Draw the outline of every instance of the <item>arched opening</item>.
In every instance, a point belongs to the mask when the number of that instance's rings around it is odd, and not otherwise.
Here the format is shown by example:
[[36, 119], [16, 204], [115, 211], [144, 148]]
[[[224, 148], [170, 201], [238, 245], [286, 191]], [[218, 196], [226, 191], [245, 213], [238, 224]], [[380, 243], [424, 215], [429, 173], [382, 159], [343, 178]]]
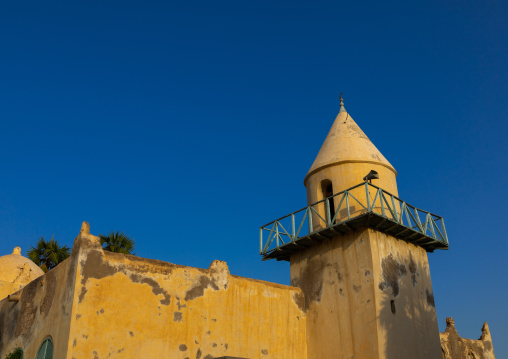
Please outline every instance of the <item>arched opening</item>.
[[[321, 183], [321, 187], [323, 198], [324, 199], [333, 195], [333, 186], [331, 181], [329, 180], [323, 180]], [[334, 198], [332, 197], [328, 200], [329, 205], [329, 209], [330, 221], [335, 215], [335, 211]], [[326, 215], [328, 216], [328, 212]]]
[[50, 337], [47, 337], [42, 343], [37, 352], [36, 359], [52, 359], [53, 357], [53, 345], [52, 341]]

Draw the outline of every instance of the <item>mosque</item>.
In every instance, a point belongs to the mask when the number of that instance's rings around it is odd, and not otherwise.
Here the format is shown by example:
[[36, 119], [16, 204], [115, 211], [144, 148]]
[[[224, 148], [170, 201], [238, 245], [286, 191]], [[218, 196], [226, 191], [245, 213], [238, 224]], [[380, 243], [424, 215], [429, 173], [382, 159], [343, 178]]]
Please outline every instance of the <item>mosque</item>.
[[446, 332], [439, 333], [427, 254], [437, 250], [447, 250], [449, 245], [443, 218], [409, 204], [399, 197], [395, 169], [368, 138], [345, 109], [341, 98], [340, 110], [313, 164], [304, 179], [308, 202], [306, 207], [260, 227], [260, 253], [263, 260], [284, 260], [290, 263], [290, 286], [236, 276], [230, 273], [226, 262], [214, 260], [207, 269], [196, 268], [133, 256], [104, 251], [97, 236], [91, 234], [89, 224], [85, 221], [74, 241], [70, 257], [45, 274], [16, 247], [12, 254], [0, 257], [0, 358], [50, 359], [161, 358], [190, 359], [232, 358], [321, 359], [397, 359], [495, 359], [489, 328], [485, 322], [479, 340], [463, 339], [457, 334], [452, 318], [447, 318]]

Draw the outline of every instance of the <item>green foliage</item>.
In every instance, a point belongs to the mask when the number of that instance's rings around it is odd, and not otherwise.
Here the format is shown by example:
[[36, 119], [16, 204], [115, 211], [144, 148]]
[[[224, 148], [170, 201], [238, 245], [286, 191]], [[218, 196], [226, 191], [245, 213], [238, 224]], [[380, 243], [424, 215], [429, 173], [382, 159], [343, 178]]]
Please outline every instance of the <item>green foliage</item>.
[[133, 253], [135, 245], [135, 240], [129, 237], [122, 232], [111, 232], [107, 235], [99, 234], [100, 240], [104, 250], [118, 253], [129, 254], [136, 254]]
[[32, 260], [36, 264], [45, 272], [53, 268], [58, 264], [70, 256], [70, 249], [67, 245], [62, 247], [52, 236], [51, 240], [46, 241], [42, 236], [37, 243], [35, 247], [31, 247], [31, 248], [27, 253], [28, 258]]
[[17, 348], [11, 353], [6, 356], [5, 359], [23, 359], [23, 352], [21, 348]]

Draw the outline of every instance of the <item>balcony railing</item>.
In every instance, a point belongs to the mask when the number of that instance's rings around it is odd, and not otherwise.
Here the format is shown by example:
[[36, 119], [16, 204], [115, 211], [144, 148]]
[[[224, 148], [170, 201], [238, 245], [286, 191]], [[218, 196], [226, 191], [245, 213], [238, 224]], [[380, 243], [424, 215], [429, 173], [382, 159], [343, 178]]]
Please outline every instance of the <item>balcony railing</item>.
[[370, 183], [364, 182], [269, 223], [260, 228], [260, 254], [266, 259], [276, 258], [280, 260], [288, 260], [291, 253], [312, 245], [325, 238], [331, 238], [362, 227], [368, 227], [420, 246], [431, 252], [436, 249], [448, 249], [448, 240], [443, 218], [413, 206], [397, 197]]

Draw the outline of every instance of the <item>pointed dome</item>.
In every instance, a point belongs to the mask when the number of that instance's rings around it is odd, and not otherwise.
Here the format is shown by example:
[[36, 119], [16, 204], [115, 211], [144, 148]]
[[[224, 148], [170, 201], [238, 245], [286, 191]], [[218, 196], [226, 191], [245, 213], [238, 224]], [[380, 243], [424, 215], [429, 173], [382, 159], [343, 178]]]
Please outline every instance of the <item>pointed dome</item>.
[[341, 98], [341, 105], [340, 110], [320, 150], [304, 180], [305, 185], [308, 178], [319, 169], [342, 163], [354, 162], [371, 163], [381, 165], [391, 170], [396, 176], [396, 171], [394, 168], [364, 133], [345, 109]]
[[15, 247], [12, 254], [6, 255], [0, 257], [0, 282], [17, 283], [24, 285], [37, 278], [45, 274], [44, 273], [41, 268], [37, 266], [34, 262], [27, 258], [22, 256], [20, 247]]

